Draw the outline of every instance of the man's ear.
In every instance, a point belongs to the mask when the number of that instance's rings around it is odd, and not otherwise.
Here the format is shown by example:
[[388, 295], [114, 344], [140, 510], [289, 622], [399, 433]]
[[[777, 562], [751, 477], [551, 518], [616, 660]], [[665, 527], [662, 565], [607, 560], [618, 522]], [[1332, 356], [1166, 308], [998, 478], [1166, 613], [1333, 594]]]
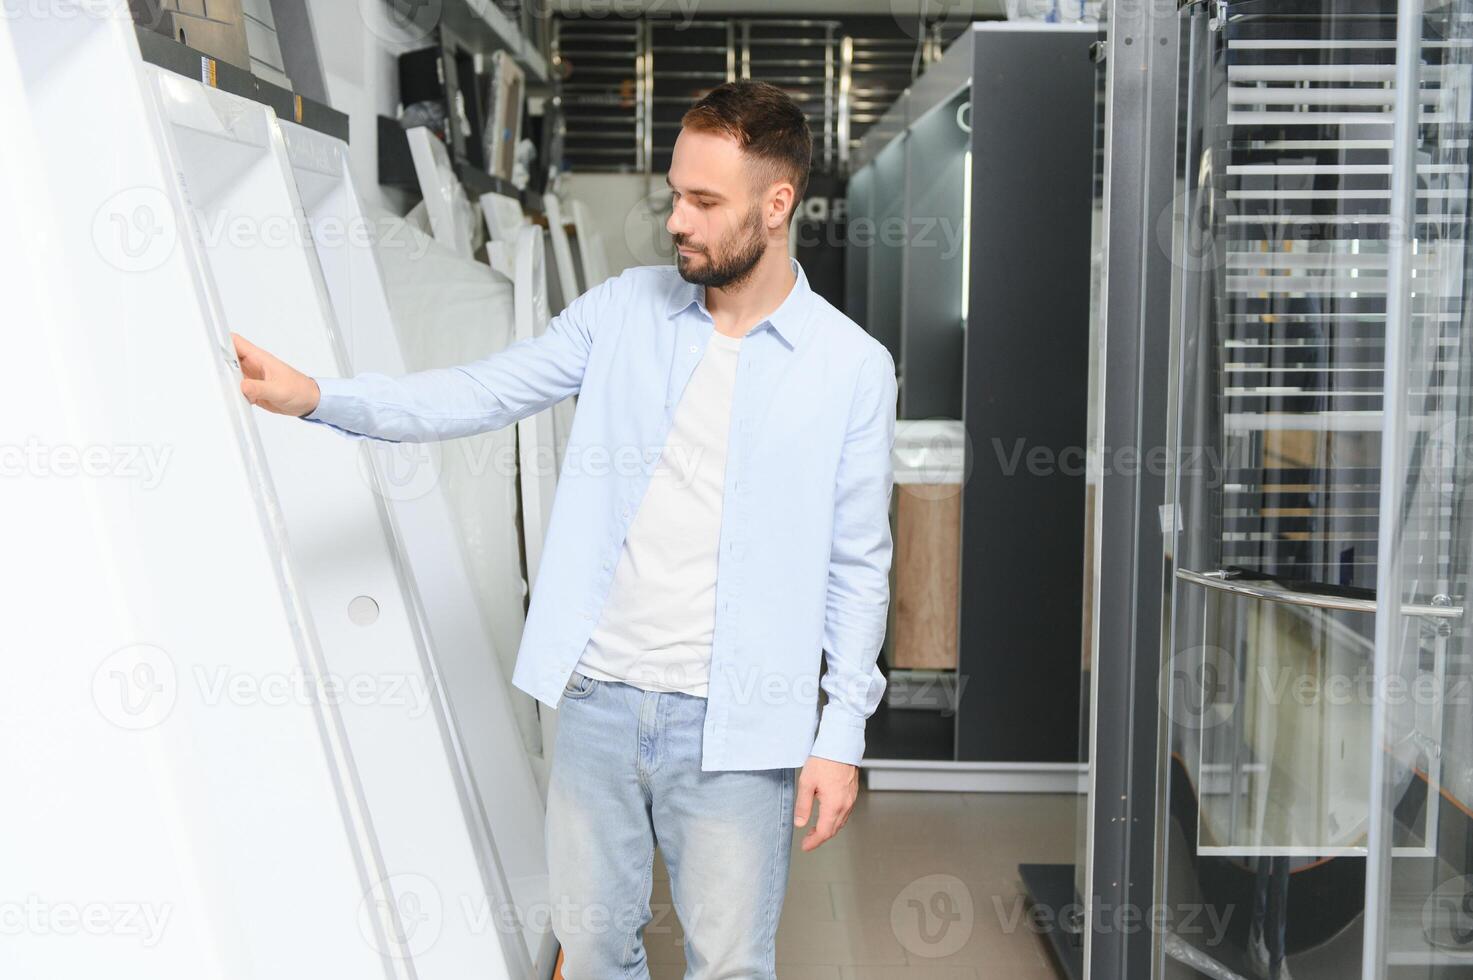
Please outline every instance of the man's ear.
[[771, 188], [765, 219], [769, 231], [776, 231], [785, 227], [797, 204], [794, 185], [787, 181], [779, 181]]

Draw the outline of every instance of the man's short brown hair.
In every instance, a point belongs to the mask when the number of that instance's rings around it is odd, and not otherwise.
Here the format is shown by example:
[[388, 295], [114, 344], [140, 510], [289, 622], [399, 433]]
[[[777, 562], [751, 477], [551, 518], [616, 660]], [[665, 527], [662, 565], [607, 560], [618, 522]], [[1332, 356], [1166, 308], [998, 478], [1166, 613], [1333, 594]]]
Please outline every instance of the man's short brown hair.
[[770, 180], [787, 179], [795, 189], [794, 209], [805, 193], [811, 164], [812, 137], [805, 114], [783, 90], [767, 82], [748, 80], [739, 80], [726, 83], [714, 89], [691, 106], [680, 121], [683, 127], [698, 131], [721, 133], [732, 137], [743, 150], [769, 168]]

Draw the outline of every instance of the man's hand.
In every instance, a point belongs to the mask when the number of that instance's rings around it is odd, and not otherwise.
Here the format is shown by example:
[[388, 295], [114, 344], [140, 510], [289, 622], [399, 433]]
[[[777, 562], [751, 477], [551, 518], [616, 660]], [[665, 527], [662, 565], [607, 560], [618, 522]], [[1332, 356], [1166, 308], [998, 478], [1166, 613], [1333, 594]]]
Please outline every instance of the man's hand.
[[802, 827], [809, 823], [814, 801], [819, 801], [819, 821], [802, 840], [802, 850], [806, 852], [815, 849], [833, 837], [846, 822], [856, 800], [859, 786], [859, 767], [818, 757], [810, 757], [802, 769], [798, 780], [794, 819], [795, 826]]
[[235, 351], [245, 377], [241, 384], [242, 393], [250, 403], [274, 413], [302, 417], [316, 410], [320, 397], [318, 385], [312, 378], [300, 372], [236, 334], [231, 333]]

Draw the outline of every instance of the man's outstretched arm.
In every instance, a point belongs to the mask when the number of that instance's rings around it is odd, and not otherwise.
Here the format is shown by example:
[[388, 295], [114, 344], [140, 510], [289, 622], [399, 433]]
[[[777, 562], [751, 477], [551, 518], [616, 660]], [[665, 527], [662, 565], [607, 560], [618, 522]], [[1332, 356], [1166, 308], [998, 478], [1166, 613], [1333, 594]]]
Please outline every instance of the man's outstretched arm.
[[232, 335], [243, 372], [242, 393], [251, 403], [272, 412], [291, 415], [330, 426], [352, 436], [399, 442], [417, 442], [454, 438], [502, 428], [579, 392], [587, 365], [597, 315], [611, 311], [619, 281], [617, 276], [584, 294], [550, 322], [547, 331], [468, 364], [393, 377], [366, 371], [349, 378], [309, 377], [240, 336]]

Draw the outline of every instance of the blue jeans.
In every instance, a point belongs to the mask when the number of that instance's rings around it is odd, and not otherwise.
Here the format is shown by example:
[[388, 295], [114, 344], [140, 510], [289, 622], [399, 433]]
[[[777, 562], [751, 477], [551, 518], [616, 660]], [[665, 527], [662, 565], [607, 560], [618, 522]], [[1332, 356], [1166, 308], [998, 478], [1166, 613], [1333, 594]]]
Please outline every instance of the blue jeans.
[[597, 680], [575, 671], [563, 691], [551, 770], [546, 825], [554, 932], [563, 947], [565, 980], [608, 980], [649, 977], [642, 935], [649, 920], [654, 849], [657, 842], [669, 872], [675, 912], [685, 931], [686, 980], [774, 980], [775, 938], [788, 879], [796, 773], [794, 769], [702, 772], [700, 751], [707, 699], [676, 692], [650, 692], [622, 683]]

